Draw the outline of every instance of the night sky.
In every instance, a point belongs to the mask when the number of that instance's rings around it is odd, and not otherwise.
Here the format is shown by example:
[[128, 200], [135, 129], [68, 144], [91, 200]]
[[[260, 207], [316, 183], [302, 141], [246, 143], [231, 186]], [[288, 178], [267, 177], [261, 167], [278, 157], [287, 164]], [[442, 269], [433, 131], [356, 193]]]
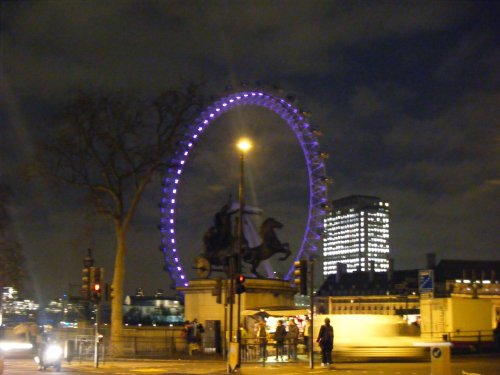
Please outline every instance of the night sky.
[[[90, 246], [99, 264], [107, 268], [109, 280], [114, 257], [113, 228], [84, 205], [82, 195], [72, 190], [53, 192], [41, 181], [26, 181], [20, 172], [32, 156], [39, 125], [50, 126], [47, 118], [61, 107], [70, 92], [80, 87], [99, 87], [152, 95], [186, 81], [205, 82], [205, 93], [223, 97], [225, 86], [258, 80], [278, 86], [299, 98], [298, 106], [311, 110], [311, 124], [324, 132], [319, 142], [330, 155], [326, 170], [335, 182], [328, 187], [330, 200], [353, 194], [375, 195], [391, 202], [392, 255], [397, 269], [425, 267], [425, 253], [436, 252], [438, 259], [500, 259], [499, 214], [500, 23], [500, 6], [497, 2], [421, 1], [135, 1], [43, 1], [1, 2], [0, 76], [0, 176], [16, 191], [10, 210], [14, 224], [10, 233], [21, 243], [27, 262], [33, 298], [55, 298], [68, 291], [75, 295], [80, 278], [81, 260]], [[300, 245], [307, 216], [308, 192], [305, 161], [298, 141], [285, 122], [272, 112], [261, 108], [239, 107], [216, 121], [205, 132], [185, 170], [178, 200], [178, 242], [184, 266], [192, 276], [191, 259], [202, 251], [202, 237], [214, 214], [231, 195], [237, 197], [238, 159], [234, 144], [240, 135], [249, 135], [256, 145], [247, 157], [248, 183], [247, 203], [263, 208], [265, 217], [273, 216], [286, 225], [277, 235], [296, 252]], [[129, 235], [126, 293], [142, 286], [148, 294], [171, 285], [163, 265], [158, 228], [161, 188], [159, 179], [149, 186]], [[271, 263], [279, 274], [291, 264]]]

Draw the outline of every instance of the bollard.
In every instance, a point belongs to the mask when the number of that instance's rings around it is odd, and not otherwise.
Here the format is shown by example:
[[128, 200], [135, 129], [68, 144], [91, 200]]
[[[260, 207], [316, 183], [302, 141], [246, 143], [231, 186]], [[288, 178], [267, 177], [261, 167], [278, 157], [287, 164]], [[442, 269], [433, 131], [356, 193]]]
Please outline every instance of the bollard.
[[437, 346], [433, 346], [430, 348], [431, 364], [431, 375], [451, 375], [450, 347], [449, 345], [441, 345]]
[[451, 375], [451, 359], [450, 352], [451, 342], [435, 342], [429, 343], [423, 342], [419, 342], [414, 344], [414, 346], [425, 347], [429, 347], [430, 349], [431, 372], [429, 373], [432, 375]]

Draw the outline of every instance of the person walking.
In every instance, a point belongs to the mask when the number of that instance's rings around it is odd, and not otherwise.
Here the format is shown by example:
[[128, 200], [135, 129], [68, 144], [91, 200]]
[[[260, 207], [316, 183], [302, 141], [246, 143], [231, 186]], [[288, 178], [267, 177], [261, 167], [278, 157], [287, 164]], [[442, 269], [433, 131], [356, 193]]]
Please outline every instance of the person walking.
[[274, 339], [276, 343], [276, 361], [279, 361], [279, 356], [283, 362], [284, 343], [287, 333], [282, 320], [278, 320], [277, 326], [274, 335]]
[[493, 336], [494, 348], [496, 352], [500, 352], [500, 319], [497, 323], [496, 327], [493, 331]]
[[202, 333], [204, 333], [204, 329], [202, 324], [198, 322], [196, 318], [192, 322], [186, 321], [184, 327], [185, 335], [187, 342], [188, 350], [188, 354], [192, 357], [193, 351], [201, 351]]
[[304, 342], [306, 353], [309, 354], [310, 338], [312, 333], [311, 330], [311, 323], [309, 317], [306, 317], [304, 326], [303, 331]]
[[203, 325], [200, 323], [197, 322], [199, 321], [195, 318], [193, 321], [192, 326], [193, 324], [193, 333], [192, 331], [194, 342], [198, 344], [199, 347], [198, 350], [201, 350], [202, 340], [202, 335], [205, 331]]
[[267, 358], [267, 336], [266, 325], [265, 321], [262, 320], [258, 323], [256, 335], [258, 339], [259, 345], [260, 356], [263, 362], [264, 361], [265, 362]]
[[330, 318], [325, 318], [324, 322], [325, 324], [321, 326], [318, 336], [316, 341], [318, 342], [321, 348], [322, 356], [322, 361], [321, 366], [328, 366], [329, 370], [331, 368], [332, 358], [332, 354], [334, 338], [334, 332], [333, 328], [330, 324]]
[[288, 323], [288, 331], [287, 335], [288, 347], [288, 360], [297, 360], [297, 349], [299, 332], [298, 328], [293, 319], [290, 319]]

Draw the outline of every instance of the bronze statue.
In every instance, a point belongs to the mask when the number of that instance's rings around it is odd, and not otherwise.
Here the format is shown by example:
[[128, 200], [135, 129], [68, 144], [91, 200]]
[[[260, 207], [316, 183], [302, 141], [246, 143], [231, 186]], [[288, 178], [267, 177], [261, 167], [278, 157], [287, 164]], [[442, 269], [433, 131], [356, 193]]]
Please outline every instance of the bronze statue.
[[243, 260], [252, 265], [251, 272], [258, 277], [262, 277], [257, 271], [260, 262], [269, 258], [276, 254], [280, 253], [285, 254], [278, 260], [282, 261], [286, 260], [291, 254], [288, 243], [281, 243], [274, 231], [274, 229], [278, 229], [283, 227], [283, 224], [272, 218], [268, 218], [261, 224], [260, 235], [263, 241], [259, 246], [246, 249], [243, 254]]
[[[209, 228], [203, 237], [203, 241], [205, 249], [204, 253], [195, 259], [196, 266], [195, 267], [198, 271], [198, 276], [204, 278], [209, 277], [212, 270], [223, 271], [229, 274], [229, 258], [235, 254], [235, 249], [237, 237], [233, 234], [232, 227], [232, 216], [239, 208], [233, 209], [230, 204], [225, 204], [214, 216], [214, 225]], [[288, 258], [291, 253], [288, 243], [281, 243], [273, 230], [283, 227], [283, 224], [272, 218], [268, 218], [261, 224], [260, 235], [260, 242], [257, 246], [249, 247], [247, 239], [244, 236], [242, 247], [242, 260], [251, 265], [251, 272], [258, 277], [262, 276], [258, 274], [257, 269], [261, 261], [269, 258], [278, 253], [285, 254], [278, 260], [282, 261]], [[219, 269], [213, 269], [212, 266], [217, 266], [222, 267]], [[255, 239], [250, 243], [255, 242]]]
[[231, 221], [231, 217], [237, 210], [231, 210], [229, 204], [225, 204], [214, 216], [214, 226], [210, 227], [203, 237], [203, 239], [205, 246], [205, 251], [207, 254], [211, 254], [225, 250], [232, 249], [233, 239]]

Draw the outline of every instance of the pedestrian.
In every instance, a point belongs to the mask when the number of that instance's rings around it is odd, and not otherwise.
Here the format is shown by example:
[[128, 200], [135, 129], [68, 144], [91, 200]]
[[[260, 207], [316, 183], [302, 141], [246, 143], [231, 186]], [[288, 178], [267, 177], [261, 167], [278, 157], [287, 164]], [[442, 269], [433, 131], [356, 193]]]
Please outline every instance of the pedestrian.
[[246, 359], [248, 356], [248, 335], [247, 331], [244, 326], [245, 325], [241, 325], [240, 328], [240, 352], [243, 359]]
[[333, 328], [330, 324], [330, 318], [325, 318], [324, 322], [325, 324], [321, 326], [318, 336], [316, 341], [318, 342], [321, 348], [322, 357], [322, 361], [321, 366], [328, 366], [329, 370], [331, 368], [332, 358], [332, 354], [334, 338], [334, 332]]
[[196, 318], [192, 321], [192, 326], [190, 334], [190, 341], [192, 345], [191, 352], [194, 350], [201, 351], [202, 337], [203, 332], [204, 334], [204, 329], [202, 324], [198, 322]]
[[495, 351], [500, 352], [500, 319], [497, 323], [496, 327], [493, 331], [493, 335], [494, 349]]
[[290, 319], [288, 323], [288, 331], [287, 335], [288, 347], [288, 360], [297, 360], [297, 349], [299, 332], [298, 328], [293, 319]]
[[276, 328], [274, 335], [274, 339], [276, 344], [276, 361], [279, 361], [279, 356], [283, 362], [284, 343], [287, 333], [282, 320], [278, 320]]
[[195, 319], [191, 322], [188, 320], [185, 321], [184, 330], [184, 335], [185, 335], [188, 349], [188, 353], [191, 357], [193, 351], [198, 350], [196, 351], [201, 351], [202, 334], [204, 331], [202, 324], [198, 323], [197, 319]]
[[307, 318], [306, 316], [303, 331], [304, 342], [306, 353], [309, 353], [310, 339], [312, 333], [311, 330], [311, 322], [308, 316]]
[[190, 321], [189, 320], [185, 320], [183, 329], [181, 333], [182, 337], [184, 337], [185, 341], [186, 341], [186, 345], [188, 352], [189, 355], [192, 355], [191, 339], [192, 333], [192, 325]]
[[262, 320], [258, 323], [256, 335], [259, 343], [259, 348], [260, 356], [263, 361], [266, 361], [267, 357], [267, 337], [266, 324], [264, 320]]

